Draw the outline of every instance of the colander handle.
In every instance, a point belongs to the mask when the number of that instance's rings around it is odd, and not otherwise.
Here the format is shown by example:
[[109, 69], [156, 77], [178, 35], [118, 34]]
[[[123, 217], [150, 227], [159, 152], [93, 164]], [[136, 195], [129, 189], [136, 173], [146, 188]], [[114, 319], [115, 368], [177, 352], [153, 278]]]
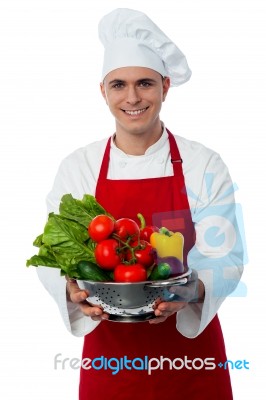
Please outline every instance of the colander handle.
[[144, 284], [146, 285], [144, 286], [151, 287], [161, 287], [161, 288], [165, 287], [169, 287], [183, 285], [187, 283], [188, 281], [188, 279], [187, 278], [183, 278], [175, 281], [156, 281]]

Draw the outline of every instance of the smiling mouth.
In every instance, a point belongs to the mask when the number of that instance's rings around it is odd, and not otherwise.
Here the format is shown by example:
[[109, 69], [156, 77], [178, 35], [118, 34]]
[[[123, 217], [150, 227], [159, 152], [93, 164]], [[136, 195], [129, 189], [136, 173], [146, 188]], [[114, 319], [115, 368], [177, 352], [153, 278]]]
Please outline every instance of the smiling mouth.
[[148, 107], [145, 108], [137, 110], [121, 110], [125, 113], [129, 115], [130, 115], [134, 116], [139, 115], [145, 112], [148, 108]]

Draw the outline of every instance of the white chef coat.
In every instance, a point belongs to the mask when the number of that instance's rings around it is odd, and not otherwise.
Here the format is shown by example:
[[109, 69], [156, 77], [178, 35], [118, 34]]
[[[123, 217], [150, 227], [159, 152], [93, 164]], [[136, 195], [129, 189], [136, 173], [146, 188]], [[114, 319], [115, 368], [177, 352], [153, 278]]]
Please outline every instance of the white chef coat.
[[[183, 170], [190, 208], [197, 235], [196, 245], [198, 250], [194, 256], [188, 256], [188, 263], [190, 267], [198, 270], [198, 275], [205, 287], [205, 299], [203, 304], [192, 303], [177, 313], [177, 329], [182, 335], [192, 338], [200, 334], [215, 315], [227, 295], [234, 290], [241, 276], [243, 268], [242, 253], [238, 251], [230, 254], [230, 260], [234, 260], [231, 266], [218, 265], [214, 262], [215, 268], [223, 269], [222, 276], [226, 272], [226, 280], [217, 281], [222, 275], [213, 272], [206, 262], [211, 257], [217, 258], [217, 254], [210, 254], [209, 248], [206, 251], [206, 242], [204, 236], [209, 218], [201, 218], [202, 211], [210, 207], [228, 205], [231, 211], [234, 203], [234, 198], [231, 179], [227, 167], [217, 153], [194, 141], [191, 141], [179, 136], [175, 137], [183, 163]], [[47, 198], [48, 212], [58, 212], [59, 203], [62, 196], [67, 193], [71, 193], [73, 197], [81, 199], [85, 193], [95, 195], [96, 186], [107, 139], [103, 139], [76, 150], [63, 160], [60, 166], [52, 189]], [[112, 139], [108, 174], [108, 179], [138, 179], [169, 176], [173, 174], [168, 137], [165, 127], [161, 138], [154, 144], [148, 148], [144, 155], [129, 155], [117, 148]], [[83, 315], [77, 306], [66, 299], [66, 279], [60, 276], [59, 269], [43, 267], [38, 267], [37, 272], [42, 283], [57, 303], [64, 322], [68, 330], [75, 336], [83, 336], [93, 330], [100, 322]], [[206, 176], [213, 178], [212, 184], [206, 185]], [[212, 289], [219, 286], [219, 295]], [[229, 195], [223, 196], [229, 189]]]

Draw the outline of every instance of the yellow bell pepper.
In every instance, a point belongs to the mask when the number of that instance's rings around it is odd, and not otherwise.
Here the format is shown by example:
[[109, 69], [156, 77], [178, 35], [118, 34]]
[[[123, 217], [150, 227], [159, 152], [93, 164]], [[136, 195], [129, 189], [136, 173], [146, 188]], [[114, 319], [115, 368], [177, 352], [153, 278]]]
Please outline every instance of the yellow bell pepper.
[[183, 256], [184, 236], [179, 232], [172, 233], [174, 232], [169, 231], [165, 228], [161, 228], [160, 233], [156, 232], [152, 233], [150, 240], [152, 247], [156, 250], [158, 257], [162, 257], [160, 258], [171, 256], [178, 258], [183, 263]]

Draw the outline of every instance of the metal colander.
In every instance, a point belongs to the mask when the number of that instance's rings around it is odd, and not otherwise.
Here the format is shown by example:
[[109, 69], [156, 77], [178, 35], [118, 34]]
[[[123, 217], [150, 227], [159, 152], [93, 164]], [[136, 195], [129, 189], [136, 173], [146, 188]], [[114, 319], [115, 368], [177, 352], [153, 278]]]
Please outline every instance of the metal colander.
[[170, 301], [175, 296], [169, 292], [167, 288], [174, 286], [186, 284], [192, 271], [189, 268], [185, 273], [176, 277], [161, 281], [148, 281], [129, 283], [105, 282], [99, 282], [79, 280], [77, 282], [80, 288], [88, 291], [90, 295], [87, 299], [88, 302], [92, 304], [101, 306], [105, 312], [109, 314], [109, 320], [124, 322], [133, 322], [144, 321], [155, 317], [153, 310], [155, 305], [162, 301]]

